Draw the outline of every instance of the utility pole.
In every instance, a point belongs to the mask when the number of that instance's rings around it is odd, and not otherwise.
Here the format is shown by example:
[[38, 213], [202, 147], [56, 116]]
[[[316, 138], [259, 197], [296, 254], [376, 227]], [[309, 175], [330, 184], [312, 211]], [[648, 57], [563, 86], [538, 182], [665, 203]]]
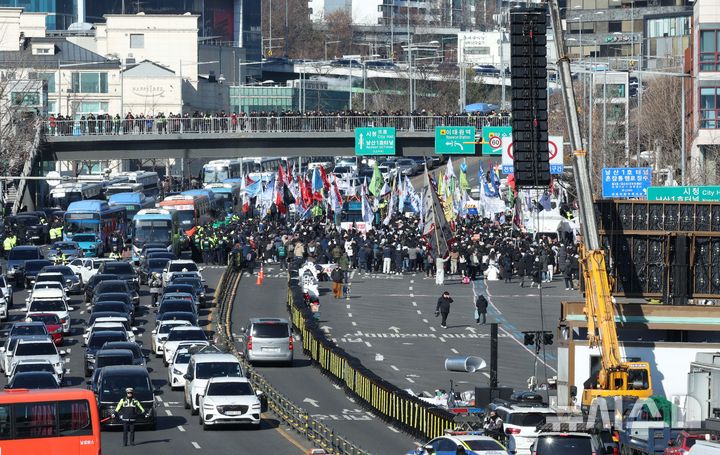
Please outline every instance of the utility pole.
[[285, 57], [289, 56], [288, 52], [288, 0], [285, 0], [285, 28], [284, 32], [285, 40], [285, 47], [284, 45]]

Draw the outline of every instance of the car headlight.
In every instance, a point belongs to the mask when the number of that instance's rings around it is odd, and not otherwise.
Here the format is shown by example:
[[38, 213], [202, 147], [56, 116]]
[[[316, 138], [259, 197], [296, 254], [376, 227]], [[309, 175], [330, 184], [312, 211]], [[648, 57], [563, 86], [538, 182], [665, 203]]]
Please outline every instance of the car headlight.
[[173, 367], [172, 372], [173, 374], [178, 375], [182, 375], [182, 372], [174, 368]]
[[214, 410], [215, 406], [212, 404], [203, 404], [203, 408], [206, 409], [210, 410]]
[[259, 409], [261, 408], [261, 404], [260, 403], [256, 403], [252, 405], [252, 409]]

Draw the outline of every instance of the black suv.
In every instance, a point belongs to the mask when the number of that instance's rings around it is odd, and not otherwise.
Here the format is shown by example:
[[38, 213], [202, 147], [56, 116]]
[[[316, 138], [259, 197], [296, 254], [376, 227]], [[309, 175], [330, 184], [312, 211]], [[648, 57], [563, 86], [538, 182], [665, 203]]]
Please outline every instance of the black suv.
[[98, 270], [98, 273], [116, 274], [121, 280], [126, 280], [137, 292], [139, 289], [139, 277], [137, 272], [130, 262], [118, 261], [108, 261], [101, 264]]

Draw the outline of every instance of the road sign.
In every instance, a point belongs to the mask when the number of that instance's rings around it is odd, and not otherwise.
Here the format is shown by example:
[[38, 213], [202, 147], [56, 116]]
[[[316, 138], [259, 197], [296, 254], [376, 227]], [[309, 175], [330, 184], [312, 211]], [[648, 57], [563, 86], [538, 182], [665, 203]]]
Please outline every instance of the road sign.
[[684, 201], [697, 202], [720, 201], [720, 186], [676, 186], [674, 187], [649, 187], [647, 194], [648, 200], [659, 201]]
[[[561, 136], [550, 136], [548, 141], [550, 172], [550, 174], [562, 174], [564, 171], [564, 163], [563, 144], [564, 138]], [[502, 141], [502, 172], [507, 175], [513, 173], [513, 149], [512, 138], [510, 137], [508, 141]]]
[[465, 126], [467, 127], [453, 126], [436, 126], [435, 131], [435, 153], [440, 154], [475, 154], [475, 127]]
[[394, 155], [396, 150], [396, 130], [392, 127], [364, 127], [355, 129], [355, 153], [360, 156], [369, 155]]
[[602, 189], [604, 198], [645, 198], [652, 179], [652, 170], [648, 167], [643, 168], [602, 168]]
[[508, 126], [501, 127], [482, 127], [482, 142], [484, 143], [482, 147], [482, 155], [502, 155], [503, 142], [512, 142], [512, 127]]

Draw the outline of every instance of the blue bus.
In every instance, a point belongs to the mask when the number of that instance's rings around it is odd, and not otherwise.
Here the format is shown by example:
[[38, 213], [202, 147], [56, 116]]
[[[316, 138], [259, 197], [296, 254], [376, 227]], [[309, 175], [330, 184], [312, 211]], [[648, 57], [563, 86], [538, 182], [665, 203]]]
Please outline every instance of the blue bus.
[[141, 250], [146, 243], [158, 243], [162, 244], [177, 255], [179, 254], [179, 239], [178, 235], [179, 225], [177, 212], [173, 210], [154, 208], [152, 209], [142, 209], [136, 214], [132, 222], [132, 229], [134, 233], [132, 244], [132, 257], [134, 261], [138, 261]]
[[71, 241], [73, 236], [77, 234], [95, 234], [98, 240], [104, 247], [105, 251], [111, 250], [111, 238], [115, 232], [124, 237], [127, 231], [127, 225], [126, 208], [121, 206], [112, 207], [105, 201], [93, 200], [71, 202], [64, 215], [63, 237], [67, 241]]
[[241, 186], [237, 179], [229, 179], [222, 183], [217, 183], [206, 185], [206, 189], [213, 191], [217, 200], [217, 205], [221, 207], [226, 213], [230, 213], [237, 212], [240, 208], [242, 203]]
[[135, 215], [142, 209], [155, 207], [155, 199], [151, 197], [147, 197], [143, 192], [122, 192], [121, 193], [111, 194], [107, 203], [112, 207], [117, 206], [124, 206], [126, 209], [128, 221], [132, 221]]

